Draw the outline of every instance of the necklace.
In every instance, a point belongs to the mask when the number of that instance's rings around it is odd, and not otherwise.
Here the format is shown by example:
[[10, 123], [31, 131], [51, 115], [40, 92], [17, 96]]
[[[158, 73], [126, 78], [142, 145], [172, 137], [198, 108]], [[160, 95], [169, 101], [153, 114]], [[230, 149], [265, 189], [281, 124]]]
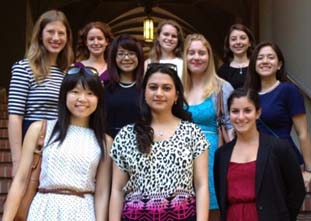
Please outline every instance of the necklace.
[[280, 82], [278, 79], [272, 86], [264, 90], [259, 92], [258, 94], [262, 95], [263, 94], [269, 93], [270, 92], [277, 87], [280, 83]]
[[129, 88], [135, 85], [136, 83], [136, 81], [133, 82], [128, 84], [125, 84], [120, 82], [118, 83], [120, 87], [121, 86], [123, 88]]

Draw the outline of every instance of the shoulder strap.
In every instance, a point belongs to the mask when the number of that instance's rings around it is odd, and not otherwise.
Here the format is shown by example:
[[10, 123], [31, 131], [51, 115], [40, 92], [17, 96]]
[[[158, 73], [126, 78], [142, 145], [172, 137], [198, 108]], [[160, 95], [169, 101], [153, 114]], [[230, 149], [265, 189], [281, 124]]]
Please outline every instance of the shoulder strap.
[[223, 92], [221, 88], [217, 95], [217, 118], [221, 118], [222, 117], [224, 113], [223, 104]]

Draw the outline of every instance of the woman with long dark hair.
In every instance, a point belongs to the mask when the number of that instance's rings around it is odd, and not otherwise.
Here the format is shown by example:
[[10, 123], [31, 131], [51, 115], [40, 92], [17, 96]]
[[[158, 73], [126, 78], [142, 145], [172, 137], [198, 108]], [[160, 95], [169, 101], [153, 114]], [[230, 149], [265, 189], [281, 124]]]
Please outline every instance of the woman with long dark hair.
[[[42, 151], [42, 160], [39, 189], [31, 204], [27, 220], [49, 220], [54, 221], [77, 220], [108, 220], [108, 207], [110, 191], [111, 169], [111, 160], [108, 154], [112, 141], [110, 137], [105, 134], [105, 123], [104, 100], [102, 92], [102, 84], [95, 69], [88, 67], [83, 68], [77, 67], [73, 67], [68, 70], [61, 86], [61, 91], [59, 101], [59, 116], [57, 120], [47, 121], [46, 135]], [[31, 125], [26, 135], [23, 147], [23, 151], [20, 166], [14, 179], [8, 195], [4, 210], [3, 220], [13, 220], [18, 208], [23, 195], [23, 192], [26, 187], [26, 178], [31, 169], [33, 156], [42, 123], [42, 121], [38, 121]]]
[[[306, 113], [303, 96], [295, 85], [289, 82], [286, 82], [285, 59], [278, 45], [272, 42], [262, 42], [256, 46], [256, 47], [251, 58], [246, 83], [246, 87], [255, 90], [259, 95], [260, 103], [262, 110], [262, 114], [258, 121], [258, 127], [259, 131], [269, 134], [273, 136], [288, 140], [296, 154], [298, 160], [300, 164], [304, 164], [304, 169], [303, 176], [307, 187], [311, 179], [311, 145], [309, 131], [307, 125]], [[297, 135], [300, 148], [298, 149], [291, 136], [291, 132], [293, 125]]]
[[185, 109], [186, 102], [184, 97], [182, 84], [177, 74], [177, 67], [172, 64], [151, 63], [148, 67], [143, 83], [143, 95], [141, 101], [141, 117], [137, 123], [128, 125], [121, 129], [115, 139], [110, 153], [114, 161], [112, 188], [110, 202], [110, 221], [123, 220], [204, 220], [208, 220], [208, 203], [209, 199], [208, 188], [208, 154], [207, 150], [209, 145], [202, 132], [196, 125], [190, 122], [190, 114]]

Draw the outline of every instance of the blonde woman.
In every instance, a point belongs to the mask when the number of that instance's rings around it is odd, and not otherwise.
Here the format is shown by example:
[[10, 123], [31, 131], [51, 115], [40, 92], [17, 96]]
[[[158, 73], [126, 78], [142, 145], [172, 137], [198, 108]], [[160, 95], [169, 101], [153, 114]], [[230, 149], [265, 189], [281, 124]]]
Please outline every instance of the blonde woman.
[[[219, 215], [214, 186], [213, 171], [214, 155], [218, 145], [217, 123], [216, 119], [217, 95], [221, 89], [223, 93], [224, 107], [226, 107], [226, 101], [233, 89], [231, 85], [217, 76], [215, 68], [212, 49], [209, 43], [203, 35], [199, 34], [192, 34], [187, 36], [185, 41], [184, 60], [184, 70], [182, 79], [185, 90], [185, 94], [193, 120], [203, 131], [207, 140], [210, 142], [208, 166], [209, 168], [209, 176], [210, 208], [210, 220], [219, 220]], [[225, 116], [223, 120], [232, 138], [231, 127], [227, 110], [225, 110]]]
[[181, 79], [182, 74], [183, 62], [182, 55], [184, 40], [182, 29], [180, 25], [176, 21], [172, 20], [164, 20], [159, 23], [157, 30], [157, 35], [154, 42], [154, 45], [150, 53], [149, 59], [145, 60], [145, 71], [149, 63], [171, 63], [177, 66], [178, 75]]
[[12, 68], [12, 74], [9, 91], [8, 105], [9, 117], [8, 129], [9, 135], [9, 141], [12, 155], [13, 167], [13, 177], [20, 161], [22, 141], [25, 134], [28, 128], [33, 121], [44, 119], [53, 119], [57, 118], [57, 106], [60, 86], [64, 76], [63, 71], [67, 69], [73, 61], [72, 42], [72, 33], [67, 19], [63, 12], [55, 10], [51, 10], [42, 14], [37, 21], [33, 30], [30, 46], [25, 58], [15, 63]]

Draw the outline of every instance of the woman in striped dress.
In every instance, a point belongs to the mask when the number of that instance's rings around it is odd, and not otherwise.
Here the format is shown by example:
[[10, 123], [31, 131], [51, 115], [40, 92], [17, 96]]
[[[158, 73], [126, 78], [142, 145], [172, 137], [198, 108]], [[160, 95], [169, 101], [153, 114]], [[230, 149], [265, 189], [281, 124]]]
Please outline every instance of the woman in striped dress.
[[66, 16], [60, 11], [54, 10], [50, 10], [41, 15], [34, 27], [30, 45], [25, 58], [15, 63], [12, 68], [12, 73], [9, 91], [8, 107], [9, 115], [9, 122], [8, 126], [9, 136], [9, 141], [12, 155], [13, 167], [13, 176], [14, 176], [20, 160], [22, 141], [25, 134], [30, 124], [34, 121], [44, 119], [55, 119], [57, 116], [57, 106], [60, 86], [63, 79], [63, 71], [69, 67], [73, 60], [72, 43], [72, 33]]

